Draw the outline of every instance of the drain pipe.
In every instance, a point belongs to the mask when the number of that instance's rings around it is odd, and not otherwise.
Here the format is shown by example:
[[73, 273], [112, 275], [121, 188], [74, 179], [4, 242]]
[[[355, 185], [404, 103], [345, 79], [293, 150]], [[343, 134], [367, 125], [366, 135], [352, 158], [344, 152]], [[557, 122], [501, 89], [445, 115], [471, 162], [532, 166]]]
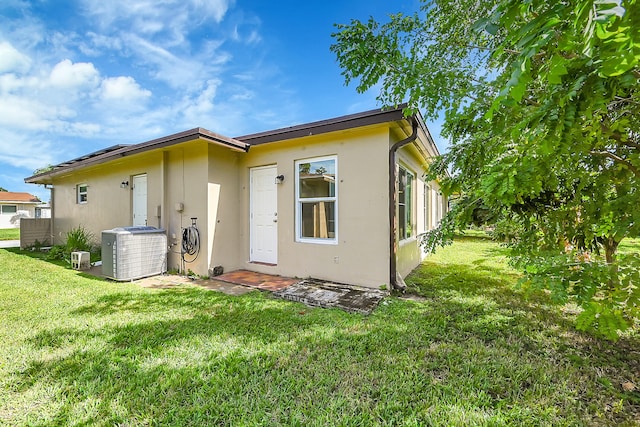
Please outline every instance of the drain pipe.
[[397, 177], [396, 158], [396, 154], [399, 149], [404, 146], [415, 141], [417, 137], [418, 121], [414, 115], [409, 119], [412, 126], [412, 133], [406, 138], [393, 144], [389, 151], [389, 226], [390, 274], [390, 288], [404, 291], [407, 286], [397, 272], [397, 250], [396, 231], [397, 227], [396, 214], [396, 199], [397, 195], [396, 188]]

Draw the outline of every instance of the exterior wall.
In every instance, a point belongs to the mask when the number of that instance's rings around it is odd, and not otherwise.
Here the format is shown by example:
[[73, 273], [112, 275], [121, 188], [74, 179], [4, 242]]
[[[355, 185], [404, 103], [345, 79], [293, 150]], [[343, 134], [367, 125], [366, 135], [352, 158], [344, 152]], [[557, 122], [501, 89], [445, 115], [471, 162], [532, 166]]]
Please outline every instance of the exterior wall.
[[[180, 253], [182, 229], [191, 225], [191, 218], [197, 218], [197, 225], [202, 235], [207, 233], [207, 213], [208, 143], [201, 141], [193, 141], [170, 147], [166, 150], [153, 151], [73, 172], [67, 176], [56, 178], [54, 182], [54, 233], [55, 244], [63, 243], [68, 231], [78, 226], [82, 226], [95, 235], [96, 243], [100, 242], [102, 230], [132, 225], [132, 179], [134, 175], [147, 174], [147, 224], [167, 230], [169, 249], [167, 265], [169, 269], [191, 270], [197, 274], [206, 275], [208, 267], [207, 256], [201, 254], [192, 262], [182, 264]], [[79, 183], [88, 185], [87, 202], [83, 204], [77, 202], [76, 187]], [[129, 181], [130, 185], [124, 189], [119, 185], [123, 181]], [[180, 211], [176, 208], [177, 203], [182, 207]]]
[[[208, 274], [208, 265], [206, 244], [206, 238], [208, 231], [208, 217], [207, 213], [208, 203], [207, 183], [208, 177], [208, 143], [201, 141], [194, 141], [171, 147], [163, 153], [162, 168], [160, 183], [164, 183], [164, 189], [160, 189], [161, 200], [159, 204], [164, 211], [164, 218], [161, 222], [163, 227], [167, 230], [168, 242], [170, 247], [168, 255], [168, 269], [176, 269], [185, 273], [190, 270], [196, 274], [204, 276]], [[196, 258], [185, 255], [185, 263], [182, 262], [181, 251], [182, 234], [184, 228], [191, 226], [192, 222], [191, 218], [195, 218], [200, 237], [200, 250]]]
[[[54, 229], [55, 243], [62, 243], [68, 231], [80, 225], [92, 232], [99, 244], [102, 230], [132, 225], [132, 211], [133, 197], [132, 186], [133, 176], [147, 173], [147, 225], [166, 229], [169, 246], [167, 268], [186, 272], [190, 270], [199, 275], [207, 275], [211, 262], [228, 264], [238, 251], [228, 249], [224, 240], [237, 241], [237, 229], [227, 226], [227, 222], [237, 221], [237, 185], [236, 154], [228, 149], [211, 145], [204, 141], [191, 141], [160, 150], [124, 158], [118, 161], [81, 170], [55, 180], [54, 203], [55, 208]], [[181, 254], [182, 230], [192, 224], [191, 218], [195, 218], [200, 237], [200, 251], [196, 257], [185, 256], [184, 263]], [[80, 184], [88, 184], [87, 202], [83, 204], [77, 202], [76, 187]], [[129, 187], [122, 189], [119, 184], [123, 181], [129, 181]], [[215, 204], [217, 208], [216, 214], [208, 215], [215, 210]], [[218, 223], [224, 218], [225, 224]]]
[[[444, 211], [442, 204], [442, 198], [439, 194], [439, 185], [433, 181], [429, 182], [424, 179], [424, 174], [427, 164], [418, 151], [412, 145], [408, 145], [399, 150], [397, 158], [399, 164], [414, 174], [415, 178], [412, 192], [412, 222], [414, 230], [411, 237], [404, 239], [400, 239], [397, 233], [397, 270], [401, 276], [405, 277], [423, 261], [426, 255], [420, 243], [420, 238], [423, 233], [436, 227], [443, 215]], [[425, 196], [427, 200], [427, 208], [425, 213]], [[428, 188], [425, 193], [425, 184]]]
[[[289, 141], [255, 146], [241, 158], [239, 171], [240, 175], [240, 260], [243, 268], [260, 272], [298, 277], [310, 277], [372, 287], [378, 287], [389, 283], [388, 207], [387, 158], [388, 126], [366, 128], [307, 137]], [[336, 244], [324, 244], [295, 242], [295, 178], [294, 161], [303, 159], [337, 155], [338, 193], [338, 240]], [[250, 193], [249, 172], [251, 167], [277, 165], [277, 172], [284, 175], [284, 181], [278, 185], [278, 263], [274, 266], [250, 263], [250, 218]]]
[[247, 238], [240, 227], [240, 188], [239, 181], [241, 173], [239, 167], [240, 157], [248, 154], [234, 152], [218, 146], [210, 145], [208, 155], [208, 181], [207, 194], [208, 204], [207, 233], [203, 235], [203, 242], [206, 242], [206, 256], [209, 270], [217, 266], [222, 266], [225, 271], [234, 271], [242, 266], [240, 250], [242, 238]]
[[[116, 161], [71, 172], [54, 180], [53, 203], [53, 236], [56, 244], [64, 242], [67, 231], [81, 225], [94, 234], [99, 243], [102, 230], [132, 225], [132, 187], [120, 188], [121, 181], [132, 183], [133, 175], [147, 174], [147, 224], [166, 229], [169, 244], [167, 268], [209, 276], [214, 266], [222, 266], [226, 272], [242, 268], [255, 271], [303, 278], [310, 277], [371, 287], [389, 284], [388, 147], [398, 139], [387, 124], [378, 125], [253, 146], [248, 153], [241, 153], [200, 140], [178, 144], [162, 149], [125, 157]], [[295, 161], [328, 156], [337, 156], [337, 242], [331, 243], [296, 242]], [[251, 262], [250, 223], [250, 168], [276, 164], [278, 173], [286, 178], [277, 187], [278, 250], [276, 266]], [[429, 183], [428, 212], [423, 211], [425, 159], [411, 144], [398, 151], [398, 162], [414, 173], [412, 237], [398, 241], [397, 270], [404, 277], [425, 257], [418, 243], [420, 234], [434, 226], [439, 219], [435, 203], [438, 188], [436, 183]], [[181, 256], [182, 231], [191, 224], [194, 217], [200, 236], [200, 251], [196, 257]], [[78, 203], [76, 189], [80, 183], [88, 186], [87, 203]]]
[[20, 248], [23, 249], [34, 245], [37, 241], [43, 245], [48, 245], [51, 241], [51, 218], [23, 218], [20, 222]]
[[35, 205], [31, 204], [27, 204], [15, 203], [8, 202], [0, 204], [0, 205], [15, 206], [17, 207], [17, 213], [1, 213], [1, 207], [0, 210], [0, 229], [16, 228], [20, 228], [20, 218], [23, 217], [27, 218], [31, 218], [35, 217]]
[[[100, 241], [102, 231], [117, 227], [128, 226], [132, 225], [132, 190], [131, 185], [125, 188], [121, 188], [120, 183], [126, 181], [132, 182], [133, 175], [148, 173], [148, 206], [154, 206], [154, 209], [148, 208], [148, 225], [158, 226], [158, 218], [151, 216], [156, 214], [155, 207], [159, 202], [159, 195], [156, 189], [159, 179], [160, 153], [149, 153], [145, 155], [126, 157], [121, 160], [80, 170], [54, 180], [53, 202], [54, 210], [54, 223], [53, 230], [54, 244], [63, 243], [66, 239], [66, 233], [75, 227], [82, 226], [95, 236], [96, 242]], [[79, 184], [87, 184], [87, 203], [78, 203], [76, 189]]]

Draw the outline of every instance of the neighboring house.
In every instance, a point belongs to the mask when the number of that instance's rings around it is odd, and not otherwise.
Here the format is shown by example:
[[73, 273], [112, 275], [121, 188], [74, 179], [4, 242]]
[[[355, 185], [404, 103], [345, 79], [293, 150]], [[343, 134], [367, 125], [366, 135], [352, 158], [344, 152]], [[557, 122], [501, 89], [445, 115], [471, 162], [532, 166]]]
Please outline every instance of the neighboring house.
[[20, 192], [0, 192], [0, 229], [13, 228], [19, 228], [20, 224], [20, 218], [25, 217], [32, 218], [36, 216], [36, 208], [43, 203], [35, 196], [28, 193]]
[[[309, 277], [372, 287], [394, 285], [418, 265], [424, 256], [419, 244], [420, 234], [436, 225], [444, 213], [446, 203], [436, 182], [424, 182], [424, 171], [437, 149], [421, 117], [404, 118], [401, 108], [387, 110], [375, 110], [231, 139], [199, 128], [130, 146], [115, 146], [57, 165], [52, 170], [24, 179], [29, 183], [46, 184], [52, 187], [52, 235], [59, 244], [68, 230], [80, 225], [100, 236], [101, 230], [130, 225], [149, 225], [166, 229], [169, 243], [168, 268], [179, 268], [210, 276], [217, 265], [228, 271], [239, 269], [304, 278]], [[197, 257], [185, 255], [186, 265], [181, 260], [181, 241], [183, 230], [192, 224], [192, 217], [199, 231], [200, 245]]]
[[51, 209], [50, 205], [46, 203], [43, 203], [35, 207], [35, 218], [51, 218]]

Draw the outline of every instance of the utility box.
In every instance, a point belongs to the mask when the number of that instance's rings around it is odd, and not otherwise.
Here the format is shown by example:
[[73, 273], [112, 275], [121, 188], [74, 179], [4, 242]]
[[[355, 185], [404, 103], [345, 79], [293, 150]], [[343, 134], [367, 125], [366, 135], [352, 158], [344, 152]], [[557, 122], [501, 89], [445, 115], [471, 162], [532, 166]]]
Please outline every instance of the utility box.
[[136, 226], [132, 227], [122, 227], [102, 231], [102, 272], [103, 276], [119, 281], [126, 281], [161, 274], [167, 271], [167, 238], [164, 230], [149, 226]]
[[71, 260], [72, 268], [76, 270], [90, 270], [90, 252], [82, 251], [77, 251], [75, 252], [71, 252]]

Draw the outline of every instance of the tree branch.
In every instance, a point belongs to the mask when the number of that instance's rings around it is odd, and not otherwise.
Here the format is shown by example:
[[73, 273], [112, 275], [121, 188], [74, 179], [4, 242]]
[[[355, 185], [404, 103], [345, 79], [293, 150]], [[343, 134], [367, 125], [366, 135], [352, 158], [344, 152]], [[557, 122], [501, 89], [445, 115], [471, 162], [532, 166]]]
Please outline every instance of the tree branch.
[[635, 142], [627, 140], [628, 141], [619, 141], [621, 144], [626, 146], [638, 149], [640, 149], [640, 143]]
[[612, 139], [616, 141], [618, 144], [633, 148], [640, 149], [640, 143], [623, 138], [621, 133], [612, 131], [608, 126], [603, 123], [600, 124], [602, 130]]
[[610, 158], [615, 162], [625, 165], [636, 177], [640, 178], [640, 169], [627, 160], [613, 153], [605, 151], [590, 151], [590, 154], [598, 156]]

